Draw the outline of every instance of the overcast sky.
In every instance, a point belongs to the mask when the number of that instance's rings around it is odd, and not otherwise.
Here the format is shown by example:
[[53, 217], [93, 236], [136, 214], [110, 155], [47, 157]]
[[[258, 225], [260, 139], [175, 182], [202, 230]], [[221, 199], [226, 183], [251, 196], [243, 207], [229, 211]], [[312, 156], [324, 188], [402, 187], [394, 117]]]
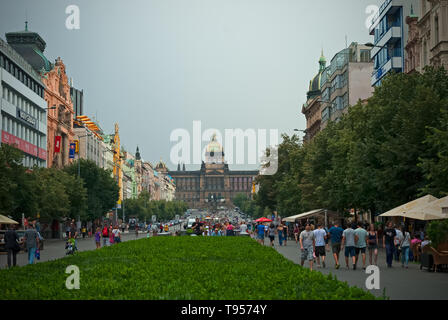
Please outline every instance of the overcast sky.
[[[39, 33], [47, 44], [45, 55], [51, 61], [60, 56], [66, 65], [66, 70], [77, 88], [84, 90], [86, 114], [97, 119], [105, 132], [112, 133], [115, 121], [119, 123], [121, 142], [128, 151], [135, 152], [137, 144], [144, 159], [153, 162], [163, 159], [172, 170], [178, 165], [170, 163], [170, 150], [176, 144], [170, 141], [170, 133], [177, 128], [184, 128], [192, 134], [193, 120], [202, 120], [202, 129], [216, 128], [222, 131], [233, 128], [276, 129], [292, 135], [294, 128], [306, 129], [306, 121], [301, 112], [310, 80], [318, 72], [318, 61], [322, 48], [328, 61], [345, 46], [347, 37], [349, 45], [353, 40], [363, 44], [373, 40], [365, 26], [367, 5], [381, 5], [382, 0], [105, 0], [0, 0], [0, 35], [4, 40], [6, 32], [23, 30], [25, 18], [29, 21], [29, 30]], [[80, 8], [80, 30], [68, 30], [65, 25], [67, 6], [74, 4]], [[188, 170], [198, 166], [187, 166]]]

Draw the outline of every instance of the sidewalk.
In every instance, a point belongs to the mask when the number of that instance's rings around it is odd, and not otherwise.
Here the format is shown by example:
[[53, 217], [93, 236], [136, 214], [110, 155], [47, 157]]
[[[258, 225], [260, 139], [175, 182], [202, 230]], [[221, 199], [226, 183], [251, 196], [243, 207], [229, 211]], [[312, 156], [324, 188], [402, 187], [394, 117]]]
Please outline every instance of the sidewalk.
[[[34, 260], [38, 263], [62, 258], [66, 256], [66, 252], [65, 248], [66, 240], [54, 239], [46, 239], [45, 242], [44, 249], [40, 253], [40, 261]], [[96, 246], [94, 237], [89, 238], [77, 238], [77, 246], [79, 251], [95, 250]], [[146, 233], [140, 233], [137, 239], [134, 232], [122, 234], [122, 241], [128, 241], [132, 240], [139, 239], [146, 237]], [[28, 262], [27, 252], [17, 254], [17, 266], [25, 266]], [[0, 254], [0, 269], [3, 269], [7, 267], [7, 254]], [[102, 239], [101, 244], [102, 246]]]
[[[437, 273], [429, 272], [424, 269], [420, 271], [420, 265], [415, 263], [410, 262], [408, 269], [401, 268], [401, 263], [394, 261], [391, 269], [387, 269], [385, 250], [380, 247], [378, 257], [378, 266], [380, 269], [380, 290], [368, 290], [373, 294], [377, 296], [382, 296], [384, 287], [386, 290], [385, 295], [392, 300], [405, 300], [409, 299], [414, 300], [418, 299], [429, 300], [444, 300], [448, 299], [448, 273]], [[341, 252], [339, 259], [340, 269], [336, 270], [333, 256], [330, 248], [326, 253], [326, 268], [317, 268], [317, 264], [313, 264], [313, 270], [327, 274], [331, 273], [336, 276], [338, 280], [345, 281], [350, 285], [359, 287], [367, 290], [365, 286], [365, 281], [369, 275], [362, 268], [362, 262], [361, 255], [356, 270], [346, 268], [344, 252]], [[279, 247], [278, 239], [276, 237], [274, 248], [281, 254], [295, 263], [300, 265], [300, 245], [295, 243], [295, 240], [288, 240], [287, 246]], [[370, 264], [367, 252], [366, 265]], [[304, 267], [309, 268], [309, 263], [306, 261]], [[265, 245], [269, 245], [269, 241], [265, 239]], [[352, 266], [351, 260], [349, 260], [349, 266]]]

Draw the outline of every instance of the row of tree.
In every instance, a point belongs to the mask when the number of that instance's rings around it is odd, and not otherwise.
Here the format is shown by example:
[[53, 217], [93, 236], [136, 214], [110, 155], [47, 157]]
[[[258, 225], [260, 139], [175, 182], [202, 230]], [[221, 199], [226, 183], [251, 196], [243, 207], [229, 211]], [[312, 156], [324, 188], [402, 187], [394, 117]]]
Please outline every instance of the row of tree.
[[21, 220], [22, 213], [27, 217], [35, 218], [39, 215], [41, 219], [49, 221], [55, 219], [80, 217], [82, 221], [92, 220], [103, 217], [105, 213], [113, 207], [118, 199], [119, 187], [111, 176], [111, 172], [100, 168], [92, 161], [81, 159], [78, 167], [77, 161], [61, 170], [53, 168], [42, 168], [34, 167], [31, 171], [22, 165], [23, 152], [6, 144], [1, 144], [0, 149], [0, 213]]
[[153, 215], [157, 216], [157, 221], [166, 221], [173, 220], [176, 215], [182, 216], [188, 208], [187, 204], [182, 201], [151, 200], [149, 192], [144, 191], [140, 193], [137, 199], [126, 199], [118, 213], [120, 217], [123, 215], [123, 209], [124, 211], [125, 217], [131, 217], [139, 219], [139, 221], [151, 221]]
[[259, 176], [258, 181], [260, 187], [253, 203], [247, 200], [243, 202], [257, 216], [262, 208], [277, 210], [282, 217], [318, 208], [326, 208], [346, 213], [352, 208], [359, 212], [370, 212], [378, 214], [428, 193], [440, 197], [448, 194], [448, 76], [445, 69], [426, 68], [424, 73], [404, 74], [392, 74], [386, 78], [381, 86], [376, 88], [372, 97], [364, 104], [360, 102], [350, 108], [348, 113], [337, 122], [331, 122], [309, 143], [302, 144], [297, 136], [283, 136], [283, 140], [278, 149], [279, 161], [277, 174], [270, 176]]

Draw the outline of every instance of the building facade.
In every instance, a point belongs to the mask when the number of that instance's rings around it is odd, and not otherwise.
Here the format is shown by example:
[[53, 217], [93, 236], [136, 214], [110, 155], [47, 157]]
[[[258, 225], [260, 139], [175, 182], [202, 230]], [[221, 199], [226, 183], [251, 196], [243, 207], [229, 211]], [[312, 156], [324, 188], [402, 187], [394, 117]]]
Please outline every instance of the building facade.
[[79, 150], [78, 154], [79, 158], [93, 161], [95, 164], [101, 168], [107, 168], [106, 157], [106, 145], [103, 141], [103, 139], [101, 136], [97, 135], [93, 131], [86, 127], [81, 127], [75, 126], [73, 130], [74, 132], [74, 139], [79, 141]]
[[353, 42], [348, 48], [342, 50], [334, 56], [330, 64], [325, 70], [322, 75], [321, 84], [321, 99], [322, 103], [321, 112], [321, 129], [325, 128], [329, 121], [338, 121], [342, 116], [348, 112], [348, 107], [357, 104], [359, 100], [363, 101], [372, 95], [374, 90], [371, 86], [369, 81], [373, 70], [373, 64], [370, 59], [370, 47]]
[[36, 72], [40, 73], [42, 83], [44, 84], [44, 98], [47, 103], [48, 110], [47, 115], [47, 140], [46, 144], [47, 154], [47, 166], [61, 168], [70, 163], [69, 154], [69, 147], [73, 140], [73, 118], [74, 112], [70, 94], [70, 88], [66, 72], [66, 68], [62, 60], [58, 57], [53, 64], [48, 61], [44, 54], [46, 43], [37, 33], [29, 31], [26, 23], [25, 31], [6, 33], [7, 41], [33, 68]]
[[42, 167], [46, 167], [47, 153], [46, 137], [47, 131], [47, 105], [44, 98], [44, 85], [39, 75], [27, 61], [6, 42], [0, 39], [0, 127], [1, 137], [0, 144], [4, 143], [14, 145], [24, 153], [23, 165], [30, 168], [34, 166]]
[[306, 116], [307, 126], [305, 133], [304, 141], [307, 142], [313, 139], [318, 132], [320, 132], [321, 128], [321, 79], [326, 67], [326, 60], [322, 52], [321, 56], [319, 60], [319, 71], [317, 75], [310, 81], [309, 89], [307, 93], [307, 99], [306, 103], [302, 106], [302, 113]]
[[404, 72], [405, 68], [405, 62], [407, 55], [405, 48], [408, 41], [409, 28], [406, 23], [405, 18], [410, 15], [412, 10], [418, 10], [420, 0], [386, 0], [381, 6], [377, 16], [373, 20], [369, 30], [370, 35], [374, 35], [374, 43], [375, 47], [371, 49], [371, 57], [374, 62], [374, 71], [371, 78], [371, 86], [379, 86], [385, 75], [391, 72]]
[[200, 170], [194, 171], [186, 171], [184, 165], [181, 171], [179, 164], [177, 171], [169, 171], [169, 175], [174, 178], [176, 185], [176, 199], [184, 201], [192, 208], [202, 209], [211, 207], [215, 202], [219, 202], [219, 206], [233, 207], [233, 200], [236, 195], [242, 193], [249, 197], [252, 196], [253, 183], [259, 171], [255, 170], [241, 171], [231, 171], [224, 159], [224, 151], [222, 147], [216, 139], [215, 135], [206, 148], [205, 160], [202, 164]]
[[348, 107], [366, 99], [372, 95], [374, 90], [370, 84], [370, 80], [373, 69], [373, 64], [370, 60], [370, 47], [353, 42], [348, 48], [342, 50], [335, 55], [327, 67], [323, 54], [319, 60], [319, 73], [311, 80], [309, 90], [307, 94], [307, 101], [302, 108], [302, 112], [305, 116], [307, 121], [307, 126], [304, 141], [309, 142], [322, 130], [326, 127], [329, 121], [338, 121], [344, 114], [348, 112]]
[[448, 70], [448, 0], [420, 0], [419, 5], [420, 10], [416, 11], [413, 7], [410, 14], [406, 19], [406, 23], [409, 29], [408, 36], [408, 40], [405, 48], [406, 50], [405, 73], [421, 72], [425, 66], [443, 67]]

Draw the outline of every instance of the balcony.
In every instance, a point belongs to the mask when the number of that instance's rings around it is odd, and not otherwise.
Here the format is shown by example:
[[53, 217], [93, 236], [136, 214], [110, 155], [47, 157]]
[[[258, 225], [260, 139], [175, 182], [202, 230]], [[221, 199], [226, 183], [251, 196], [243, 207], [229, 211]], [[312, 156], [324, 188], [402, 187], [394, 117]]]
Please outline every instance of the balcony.
[[374, 71], [372, 75], [371, 81], [371, 85], [373, 86], [388, 73], [392, 70], [402, 71], [403, 69], [403, 59], [404, 58], [395, 56], [395, 57], [390, 58], [382, 67]]
[[394, 0], [386, 0], [381, 6], [377, 15], [373, 18], [372, 23], [369, 29], [369, 34], [372, 34], [374, 30], [381, 20], [384, 15], [389, 11], [393, 4], [392, 1]]
[[371, 56], [372, 58], [376, 56], [382, 48], [386, 46], [387, 44], [396, 42], [402, 38], [402, 32], [401, 27], [394, 26], [394, 27], [389, 28], [389, 29], [377, 43], [376, 43], [374, 48], [372, 48], [371, 52]]

